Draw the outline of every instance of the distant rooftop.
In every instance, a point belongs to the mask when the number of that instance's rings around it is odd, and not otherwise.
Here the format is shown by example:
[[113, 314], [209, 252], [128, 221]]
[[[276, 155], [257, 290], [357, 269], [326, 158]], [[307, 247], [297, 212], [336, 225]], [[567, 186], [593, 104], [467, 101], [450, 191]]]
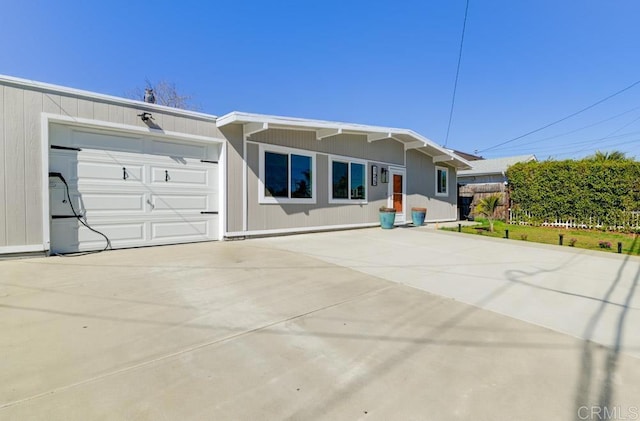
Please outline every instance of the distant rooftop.
[[468, 161], [473, 161], [485, 159], [481, 156], [453, 149], [451, 149], [452, 152]]
[[470, 162], [473, 168], [469, 170], [462, 170], [458, 171], [458, 176], [462, 177], [467, 176], [471, 176], [495, 174], [500, 174], [507, 170], [508, 167], [517, 163], [523, 162], [538, 161], [534, 154], [524, 155], [491, 159], [486, 159], [474, 160]]

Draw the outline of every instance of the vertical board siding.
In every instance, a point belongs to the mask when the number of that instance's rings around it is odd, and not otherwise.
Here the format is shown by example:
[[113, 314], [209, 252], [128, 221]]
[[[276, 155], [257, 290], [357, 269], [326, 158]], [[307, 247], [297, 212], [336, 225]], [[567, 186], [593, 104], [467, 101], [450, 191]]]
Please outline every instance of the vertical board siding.
[[95, 103], [94, 106], [94, 116], [93, 118], [97, 120], [107, 121], [109, 118], [109, 105], [104, 103]]
[[5, 209], [7, 221], [6, 226], [7, 245], [26, 245], [26, 222], [25, 163], [24, 108], [24, 90], [7, 86], [5, 90], [5, 107], [4, 111], [5, 129], [5, 158], [4, 163], [6, 196]]
[[[41, 172], [32, 170], [32, 169], [41, 167], [41, 162], [42, 158], [41, 151], [40, 133], [41, 129], [41, 112], [43, 108], [43, 97], [41, 93], [33, 91], [24, 91], [24, 106], [25, 166], [24, 181], [26, 197], [26, 240], [27, 244], [37, 244], [42, 243], [42, 183]], [[93, 110], [93, 106], [90, 102], [86, 108]]]
[[448, 167], [448, 196], [435, 196], [436, 186], [436, 167], [431, 157], [417, 151], [411, 150], [407, 152], [407, 208], [409, 212], [411, 207], [427, 207], [427, 220], [431, 221], [457, 219], [457, 192], [456, 173], [454, 168], [439, 164], [437, 166]]
[[94, 111], [93, 102], [83, 99], [79, 99], [78, 102], [78, 117], [80, 118], [93, 119], [94, 117]]
[[222, 132], [228, 141], [226, 151], [227, 179], [226, 192], [222, 192], [227, 195], [227, 225], [226, 230], [230, 232], [237, 232], [242, 231], [243, 225], [243, 133], [242, 126], [238, 125], [232, 125], [223, 128]]
[[174, 116], [166, 115], [167, 116], [163, 116], [163, 120], [162, 129], [166, 131], [175, 131], [175, 118]]
[[65, 96], [61, 96], [60, 99], [61, 114], [72, 117], [78, 117], [78, 101], [76, 98]]
[[43, 110], [45, 113], [56, 114], [62, 114], [61, 105], [61, 99], [60, 95], [49, 93], [43, 93]]
[[5, 141], [5, 99], [4, 95], [5, 87], [0, 84], [0, 164], [2, 167], [0, 170], [0, 246], [7, 246], [7, 241], [6, 230], [7, 220], [6, 215], [7, 201], [5, 185], [5, 170], [6, 166]]
[[[124, 114], [123, 107], [116, 105], [109, 104], [109, 121], [115, 123], [121, 124], [125, 124]], [[131, 119], [135, 119], [133, 115], [129, 115], [130, 119]], [[129, 125], [131, 122], [131, 120], [129, 120]]]

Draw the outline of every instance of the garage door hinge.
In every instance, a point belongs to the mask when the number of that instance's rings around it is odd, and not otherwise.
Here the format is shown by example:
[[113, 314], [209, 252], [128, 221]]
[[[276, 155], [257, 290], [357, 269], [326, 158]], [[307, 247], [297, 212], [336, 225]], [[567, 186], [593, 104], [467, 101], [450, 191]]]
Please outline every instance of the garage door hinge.
[[218, 164], [218, 161], [209, 160], [201, 159], [200, 162], [205, 163]]
[[83, 150], [81, 148], [64, 146], [56, 145], [51, 145], [50, 148], [53, 149], [66, 150], [79, 151]]

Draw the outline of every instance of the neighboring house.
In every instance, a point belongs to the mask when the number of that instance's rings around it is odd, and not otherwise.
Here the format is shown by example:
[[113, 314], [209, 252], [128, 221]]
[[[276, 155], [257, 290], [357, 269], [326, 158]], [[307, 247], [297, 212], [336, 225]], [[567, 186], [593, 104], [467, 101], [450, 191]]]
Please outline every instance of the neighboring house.
[[500, 194], [502, 197], [502, 205], [498, 211], [499, 217], [504, 218], [509, 206], [509, 198], [508, 193], [506, 171], [511, 165], [522, 162], [537, 161], [535, 155], [522, 155], [518, 156], [489, 159], [474, 160], [470, 162], [473, 168], [466, 170], [462, 170], [458, 172], [458, 202], [460, 214], [460, 219], [473, 219], [473, 211], [477, 203], [483, 198], [495, 194]]
[[234, 112], [221, 117], [15, 78], [0, 76], [0, 193], [0, 255], [40, 252], [67, 252], [103, 249], [107, 241], [98, 233], [82, 225], [74, 213], [109, 238], [113, 248], [132, 247], [378, 225], [378, 209], [382, 206], [396, 207], [398, 223], [409, 222], [411, 206], [428, 207], [428, 221], [451, 221], [457, 218], [456, 177], [458, 170], [471, 168], [467, 161], [411, 130]]
[[449, 150], [453, 152], [457, 155], [470, 162], [473, 161], [481, 160], [485, 159], [481, 156], [453, 149]]

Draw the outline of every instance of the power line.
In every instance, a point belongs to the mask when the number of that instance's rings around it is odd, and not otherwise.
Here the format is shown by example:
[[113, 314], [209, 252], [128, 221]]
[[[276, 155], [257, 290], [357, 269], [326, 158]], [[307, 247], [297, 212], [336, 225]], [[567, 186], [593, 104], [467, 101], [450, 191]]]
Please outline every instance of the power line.
[[[623, 112], [596, 122], [565, 132], [544, 138], [539, 139], [535, 140], [529, 142], [529, 144], [538, 143], [564, 136], [575, 133], [582, 130], [596, 126], [601, 124], [615, 119], [636, 110], [640, 109], [640, 105]], [[511, 150], [515, 149], [517, 150], [522, 148], [522, 146], [508, 146], [505, 148], [493, 148], [493, 150]], [[624, 125], [621, 129], [618, 129], [618, 131], [628, 126]]]
[[479, 151], [477, 152], [480, 153], [485, 152], [520, 139], [532, 134], [540, 131], [566, 120], [592, 108], [622, 93], [630, 89], [639, 84], [640, 84], [640, 79], [630, 85], [600, 100], [580, 110], [558, 120], [552, 122], [534, 130], [528, 132], [524, 134]]
[[454, 108], [455, 101], [458, 81], [461, 63], [463, 48], [466, 25], [468, 13], [469, 4], [469, 0], [467, 0], [466, 3], [462, 32], [458, 59], [455, 79], [451, 105], [445, 140], [444, 146], [446, 147], [448, 141]]

